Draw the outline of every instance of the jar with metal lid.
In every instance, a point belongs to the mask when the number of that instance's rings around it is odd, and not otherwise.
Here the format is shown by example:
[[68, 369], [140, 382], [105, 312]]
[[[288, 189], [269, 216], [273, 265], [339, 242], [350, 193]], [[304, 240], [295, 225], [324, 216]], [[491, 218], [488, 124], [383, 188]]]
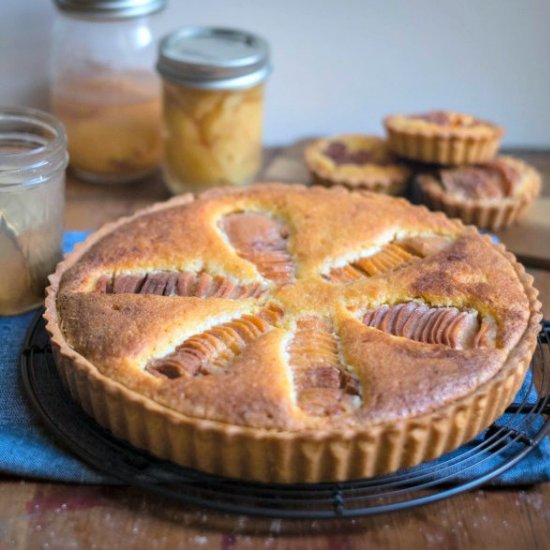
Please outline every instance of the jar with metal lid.
[[172, 192], [195, 191], [218, 185], [242, 185], [252, 181], [261, 165], [264, 83], [271, 71], [269, 47], [266, 41], [255, 34], [233, 29], [201, 27], [187, 27], [170, 34], [161, 41], [157, 69], [163, 78], [163, 127], [164, 157], [163, 170], [166, 183]]
[[53, 272], [56, 264], [61, 258], [63, 223], [65, 170], [68, 160], [65, 134], [62, 124], [49, 114], [34, 109], [0, 108], [0, 316], [20, 313], [38, 306], [42, 302], [48, 275]]
[[152, 15], [165, 7], [167, 0], [54, 0], [60, 11], [54, 28], [50, 90], [52, 111], [63, 121], [66, 129], [72, 169], [77, 176], [89, 181], [101, 183], [116, 183], [138, 180], [155, 171], [160, 163], [162, 150], [160, 133], [161, 121], [161, 97], [160, 82], [154, 70], [156, 51], [150, 24]]

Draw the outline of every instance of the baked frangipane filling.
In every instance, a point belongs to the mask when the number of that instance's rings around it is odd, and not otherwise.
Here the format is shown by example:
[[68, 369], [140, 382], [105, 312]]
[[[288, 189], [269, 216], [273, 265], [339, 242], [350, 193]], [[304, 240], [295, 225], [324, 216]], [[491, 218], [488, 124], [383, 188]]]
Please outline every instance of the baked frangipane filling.
[[541, 179], [537, 171], [521, 161], [511, 157], [501, 156], [487, 163], [476, 165], [442, 169], [432, 174], [418, 175], [415, 183], [419, 190], [422, 200], [435, 209], [442, 210], [450, 215], [459, 217], [467, 223], [474, 223], [480, 227], [488, 229], [498, 229], [514, 222], [524, 213], [540, 193]]
[[411, 174], [410, 169], [390, 151], [384, 139], [373, 136], [354, 134], [345, 134], [314, 141], [307, 149], [305, 154], [306, 162], [315, 183], [328, 186], [343, 185], [351, 189], [363, 189], [390, 194], [396, 194], [403, 191]]
[[267, 184], [244, 189], [214, 190], [197, 197], [179, 197], [100, 231], [59, 266], [49, 291], [46, 316], [60, 370], [71, 391], [88, 412], [122, 438], [181, 464], [233, 477], [282, 482], [345, 479], [379, 474], [432, 458], [474, 436], [498, 416], [517, 391], [535, 345], [540, 306], [530, 280], [513, 257], [470, 228], [402, 200], [381, 195], [351, 193], [343, 189]]
[[420, 162], [454, 166], [458, 165], [487, 162], [495, 156], [503, 134], [503, 129], [495, 124], [470, 115], [451, 111], [432, 111], [424, 113], [408, 115], [392, 115], [385, 118], [384, 122], [388, 137], [389, 148], [396, 154], [405, 158]]

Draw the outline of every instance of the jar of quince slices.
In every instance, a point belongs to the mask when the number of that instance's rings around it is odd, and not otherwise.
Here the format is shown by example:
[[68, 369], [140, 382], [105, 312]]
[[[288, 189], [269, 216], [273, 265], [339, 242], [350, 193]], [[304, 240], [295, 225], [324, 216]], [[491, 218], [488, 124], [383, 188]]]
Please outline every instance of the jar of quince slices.
[[63, 121], [67, 134], [71, 169], [79, 178], [98, 183], [121, 183], [140, 179], [155, 171], [160, 164], [162, 150], [161, 141], [161, 91], [160, 80], [154, 69], [156, 49], [151, 26], [152, 15], [165, 7], [167, 0], [54, 0], [60, 11], [54, 27], [50, 93], [52, 111]]
[[187, 27], [170, 34], [161, 41], [157, 69], [163, 78], [163, 107], [164, 175], [167, 185], [173, 193], [198, 190], [219, 185], [244, 185], [253, 180], [261, 164], [264, 84], [271, 70], [268, 43], [253, 33], [233, 29], [202, 27]]

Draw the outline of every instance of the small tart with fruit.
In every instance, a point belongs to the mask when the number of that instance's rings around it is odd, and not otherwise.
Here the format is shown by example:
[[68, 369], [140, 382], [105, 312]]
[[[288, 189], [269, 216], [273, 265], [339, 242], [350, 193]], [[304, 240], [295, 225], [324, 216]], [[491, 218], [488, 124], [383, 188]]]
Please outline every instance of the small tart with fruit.
[[451, 216], [458, 217], [466, 223], [472, 223], [481, 228], [495, 230], [511, 225], [523, 215], [541, 192], [541, 176], [534, 168], [515, 158], [505, 156], [501, 156], [489, 162], [482, 164], [441, 169], [433, 173], [418, 176], [415, 183], [423, 202], [435, 210], [441, 210]]
[[307, 148], [305, 155], [306, 162], [314, 182], [325, 186], [342, 185], [352, 190], [367, 190], [395, 195], [403, 192], [411, 174], [411, 170], [390, 151], [385, 140], [376, 136], [349, 134], [320, 139], [314, 142]]
[[478, 119], [470, 115], [449, 111], [433, 111], [427, 113], [412, 115], [393, 115], [386, 117], [384, 122], [387, 133], [389, 147], [396, 154], [407, 159], [432, 164], [451, 165], [476, 164], [486, 162], [494, 158], [505, 130], [490, 122]]

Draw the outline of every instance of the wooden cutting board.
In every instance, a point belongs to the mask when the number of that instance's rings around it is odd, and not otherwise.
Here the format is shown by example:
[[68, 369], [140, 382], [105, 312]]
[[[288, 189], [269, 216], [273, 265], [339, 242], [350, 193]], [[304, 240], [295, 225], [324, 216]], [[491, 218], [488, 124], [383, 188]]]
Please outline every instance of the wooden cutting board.
[[[522, 220], [513, 227], [497, 232], [498, 236], [510, 250], [514, 252], [526, 266], [550, 270], [550, 151], [509, 150], [505, 152], [522, 159], [536, 167], [542, 174], [544, 183], [542, 194]], [[288, 147], [282, 148], [268, 164], [261, 174], [262, 181], [302, 182], [309, 182], [309, 176], [303, 160], [304, 149], [311, 139], [304, 139]]]

